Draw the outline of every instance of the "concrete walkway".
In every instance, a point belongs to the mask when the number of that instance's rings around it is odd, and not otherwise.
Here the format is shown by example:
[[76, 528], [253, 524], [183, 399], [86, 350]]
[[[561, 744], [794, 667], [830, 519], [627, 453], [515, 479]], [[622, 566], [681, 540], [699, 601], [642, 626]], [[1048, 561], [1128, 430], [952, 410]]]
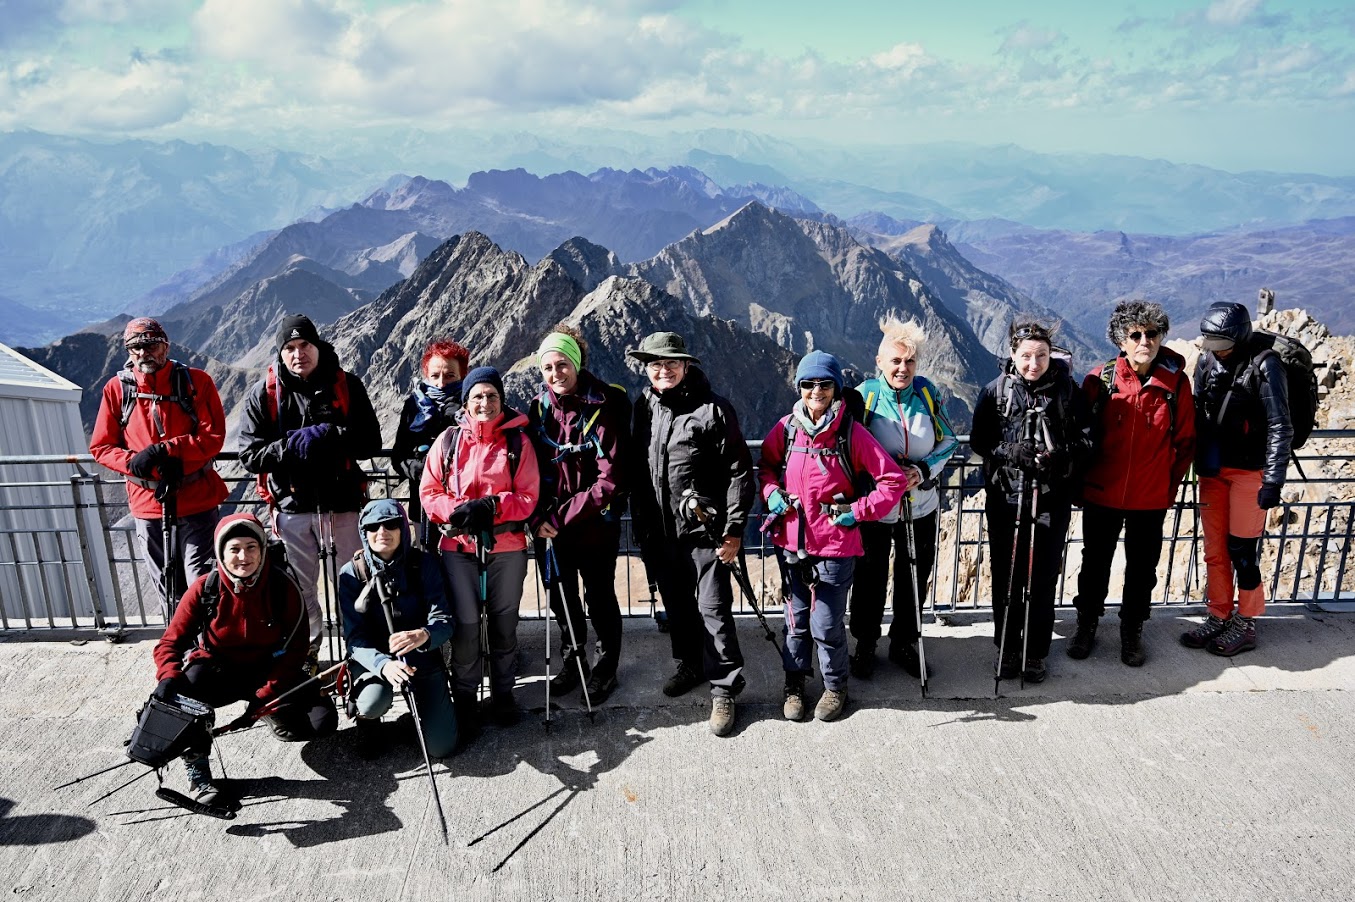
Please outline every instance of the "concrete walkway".
[[[1355, 882], [1355, 615], [1312, 613], [1294, 606], [1262, 620], [1259, 650], [1228, 660], [1185, 649], [1175, 641], [1187, 618], [1161, 611], [1145, 631], [1150, 663], [1139, 671], [1120, 665], [1114, 617], [1103, 621], [1102, 642], [1089, 661], [1071, 662], [1064, 651], [1073, 621], [1061, 619], [1047, 683], [993, 697], [991, 623], [927, 626], [932, 693], [922, 700], [915, 681], [886, 663], [872, 682], [853, 681], [849, 716], [834, 724], [783, 722], [779, 662], [753, 620], [741, 623], [749, 689], [740, 700], [736, 735], [717, 740], [705, 728], [710, 704], [702, 691], [671, 701], [657, 690], [669, 669], [667, 640], [650, 621], [628, 620], [622, 686], [591, 723], [571, 695], [547, 732], [540, 723], [542, 626], [524, 625], [522, 701], [539, 709], [512, 730], [489, 729], [474, 748], [435, 767], [452, 839], [443, 847], [418, 751], [405, 744], [377, 763], [362, 763], [350, 752], [351, 727], [306, 746], [278, 744], [264, 728], [221, 739], [217, 747], [246, 801], [234, 822], [189, 815], [156, 800], [150, 775], [96, 805], [89, 802], [144, 769], [134, 765], [57, 792], [54, 785], [119, 761], [137, 709], [153, 686], [150, 634], [117, 645], [30, 634], [0, 637], [0, 768], [0, 893], [22, 900], [335, 899], [793, 899], [1351, 899]], [[183, 769], [173, 766], [166, 785], [183, 789]]]

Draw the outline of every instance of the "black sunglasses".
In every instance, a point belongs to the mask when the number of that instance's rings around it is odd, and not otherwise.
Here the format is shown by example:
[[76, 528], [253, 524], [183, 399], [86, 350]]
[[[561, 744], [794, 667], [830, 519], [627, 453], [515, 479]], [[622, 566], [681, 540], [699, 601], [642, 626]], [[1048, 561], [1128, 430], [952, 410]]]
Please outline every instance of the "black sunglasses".
[[402, 521], [395, 519], [383, 521], [362, 526], [364, 530], [369, 533], [377, 531], [379, 529], [384, 529], [388, 531], [399, 531], [402, 526]]
[[830, 389], [834, 387], [835, 383], [829, 379], [805, 379], [798, 383], [800, 390], [805, 391], [811, 391], [815, 389]]
[[1156, 340], [1161, 333], [1158, 330], [1152, 329], [1141, 332], [1137, 331], [1130, 332], [1127, 337], [1131, 340], [1137, 343], [1146, 337], [1148, 341]]

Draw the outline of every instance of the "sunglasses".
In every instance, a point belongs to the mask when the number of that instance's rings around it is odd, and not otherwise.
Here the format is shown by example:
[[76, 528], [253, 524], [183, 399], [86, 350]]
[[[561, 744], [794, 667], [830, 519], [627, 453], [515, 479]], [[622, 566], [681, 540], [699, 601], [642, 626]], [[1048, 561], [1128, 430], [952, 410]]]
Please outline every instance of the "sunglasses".
[[836, 385], [831, 379], [806, 379], [800, 381], [798, 384], [800, 391], [812, 391], [816, 389], [830, 390]]
[[167, 340], [162, 338], [140, 338], [127, 342], [125, 345], [126, 350], [133, 351], [147, 350], [161, 344], [167, 344]]
[[403, 523], [399, 520], [392, 520], [382, 521], [372, 524], [364, 525], [363, 529], [368, 533], [372, 533], [378, 530], [395, 531], [399, 531]]
[[1134, 342], [1139, 343], [1145, 338], [1150, 341], [1157, 340], [1162, 333], [1158, 330], [1137, 331], [1130, 332], [1127, 337]]

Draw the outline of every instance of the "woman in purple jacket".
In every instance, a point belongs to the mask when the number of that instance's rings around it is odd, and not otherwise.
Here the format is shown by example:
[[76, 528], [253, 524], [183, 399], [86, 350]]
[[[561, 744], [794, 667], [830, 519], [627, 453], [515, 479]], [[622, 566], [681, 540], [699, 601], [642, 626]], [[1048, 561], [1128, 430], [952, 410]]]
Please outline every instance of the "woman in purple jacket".
[[[536, 356], [544, 385], [529, 407], [529, 430], [542, 470], [542, 502], [529, 524], [536, 538], [536, 560], [545, 560], [545, 540], [552, 539], [564, 604], [568, 604], [568, 619], [556, 593], [551, 594], [552, 611], [560, 628], [562, 667], [551, 683], [552, 692], [563, 694], [579, 687], [581, 672], [589, 674], [586, 687], [591, 704], [601, 704], [618, 686], [617, 673], [622, 637], [622, 618], [614, 585], [622, 516], [626, 502], [626, 471], [628, 466], [630, 406], [626, 392], [599, 379], [586, 369], [587, 345], [579, 331], [560, 324], [543, 338]], [[600, 645], [600, 653], [589, 668], [584, 601]], [[573, 624], [574, 643], [567, 627]]]
[[785, 646], [782, 659], [786, 673], [784, 717], [798, 721], [804, 717], [804, 683], [812, 669], [810, 636], [816, 648], [825, 689], [814, 710], [816, 720], [836, 720], [847, 704], [849, 660], [845, 613], [856, 558], [864, 553], [857, 523], [887, 516], [899, 503], [907, 484], [903, 472], [865, 428], [849, 416], [844, 402], [841, 364], [830, 354], [814, 351], [802, 358], [795, 375], [801, 397], [789, 415], [778, 422], [764, 439], [759, 474], [763, 500], [774, 519], [773, 542], [781, 549], [791, 575], [791, 594], [785, 606]]

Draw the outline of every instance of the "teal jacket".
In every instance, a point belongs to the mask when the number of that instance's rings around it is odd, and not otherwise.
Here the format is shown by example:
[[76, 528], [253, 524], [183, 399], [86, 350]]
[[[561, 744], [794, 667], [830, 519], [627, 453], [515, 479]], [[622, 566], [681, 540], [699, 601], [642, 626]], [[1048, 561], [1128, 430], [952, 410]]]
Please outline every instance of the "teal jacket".
[[[863, 422], [875, 438], [900, 466], [920, 466], [924, 473], [924, 482], [909, 493], [914, 520], [926, 516], [938, 509], [940, 499], [933, 483], [959, 445], [952, 425], [944, 411], [944, 399], [936, 387], [922, 376], [916, 376], [908, 388], [896, 391], [878, 374], [856, 388], [865, 402]], [[881, 520], [886, 523], [895, 522], [901, 517], [902, 501], [899, 507]]]

